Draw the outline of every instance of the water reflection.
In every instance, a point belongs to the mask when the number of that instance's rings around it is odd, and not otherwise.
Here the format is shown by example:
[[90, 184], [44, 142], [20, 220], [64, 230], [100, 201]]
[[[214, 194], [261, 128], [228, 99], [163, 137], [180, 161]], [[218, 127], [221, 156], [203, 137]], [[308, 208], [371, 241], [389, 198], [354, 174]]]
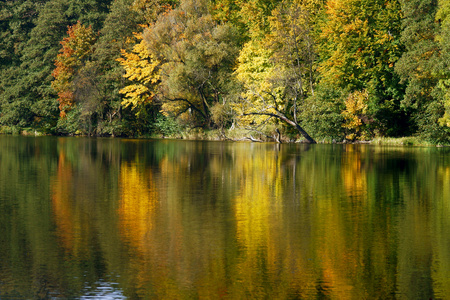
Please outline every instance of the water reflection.
[[183, 298], [218, 299], [278, 298], [283, 299], [415, 299], [444, 298], [450, 294], [450, 156], [447, 148], [386, 148], [363, 145], [291, 145], [102, 139], [0, 137], [0, 223], [2, 230], [0, 241], [0, 298], [45, 298], [178, 299]]

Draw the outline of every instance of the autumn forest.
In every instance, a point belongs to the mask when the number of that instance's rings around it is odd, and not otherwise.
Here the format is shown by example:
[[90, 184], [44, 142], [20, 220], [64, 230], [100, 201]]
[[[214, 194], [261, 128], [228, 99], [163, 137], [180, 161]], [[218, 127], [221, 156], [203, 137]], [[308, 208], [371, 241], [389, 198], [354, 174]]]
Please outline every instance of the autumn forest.
[[450, 2], [446, 0], [145, 0], [7, 0], [0, 2], [0, 133], [28, 133], [60, 135], [178, 137], [213, 139], [323, 142], [366, 141], [381, 137], [416, 137], [434, 144], [450, 143]]

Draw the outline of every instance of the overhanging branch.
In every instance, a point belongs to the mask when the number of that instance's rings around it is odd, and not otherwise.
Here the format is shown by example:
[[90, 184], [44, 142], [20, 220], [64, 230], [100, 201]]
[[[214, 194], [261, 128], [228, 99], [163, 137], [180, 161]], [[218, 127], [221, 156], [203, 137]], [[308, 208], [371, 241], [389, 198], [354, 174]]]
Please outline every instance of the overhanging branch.
[[173, 99], [165, 97], [163, 98], [168, 101], [173, 102], [179, 101], [187, 103], [189, 106], [191, 108], [197, 112], [204, 118], [206, 119], [207, 118], [205, 114], [199, 109], [191, 102], [188, 100], [184, 98], [175, 98]]
[[303, 137], [305, 137], [308, 142], [312, 144], [315, 144], [316, 142], [299, 124], [293, 121], [288, 118], [282, 113], [278, 111], [276, 111], [276, 113], [263, 112], [259, 112], [245, 113], [242, 115], [257, 115], [274, 117], [279, 119], [296, 128]]

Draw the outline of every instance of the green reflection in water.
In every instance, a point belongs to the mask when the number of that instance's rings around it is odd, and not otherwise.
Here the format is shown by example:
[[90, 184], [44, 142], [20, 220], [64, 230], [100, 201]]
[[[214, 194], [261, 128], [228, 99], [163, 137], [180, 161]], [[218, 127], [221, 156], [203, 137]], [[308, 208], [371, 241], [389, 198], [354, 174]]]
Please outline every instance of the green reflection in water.
[[107, 296], [111, 298], [206, 299], [251, 299], [267, 298], [290, 299], [415, 299], [444, 298], [450, 293], [450, 153], [448, 148], [387, 148], [364, 145], [288, 145], [157, 140], [153, 141], [108, 139], [0, 136], [0, 298], [78, 298]]

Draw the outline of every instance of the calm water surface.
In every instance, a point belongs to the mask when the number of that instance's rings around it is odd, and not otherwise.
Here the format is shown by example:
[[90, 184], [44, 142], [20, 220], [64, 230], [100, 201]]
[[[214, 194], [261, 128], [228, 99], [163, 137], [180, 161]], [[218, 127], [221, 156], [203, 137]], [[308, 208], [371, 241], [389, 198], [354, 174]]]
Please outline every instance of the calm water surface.
[[363, 145], [290, 145], [179, 141], [0, 136], [0, 299], [7, 299], [289, 299], [445, 299], [450, 297], [450, 148], [392, 148]]

